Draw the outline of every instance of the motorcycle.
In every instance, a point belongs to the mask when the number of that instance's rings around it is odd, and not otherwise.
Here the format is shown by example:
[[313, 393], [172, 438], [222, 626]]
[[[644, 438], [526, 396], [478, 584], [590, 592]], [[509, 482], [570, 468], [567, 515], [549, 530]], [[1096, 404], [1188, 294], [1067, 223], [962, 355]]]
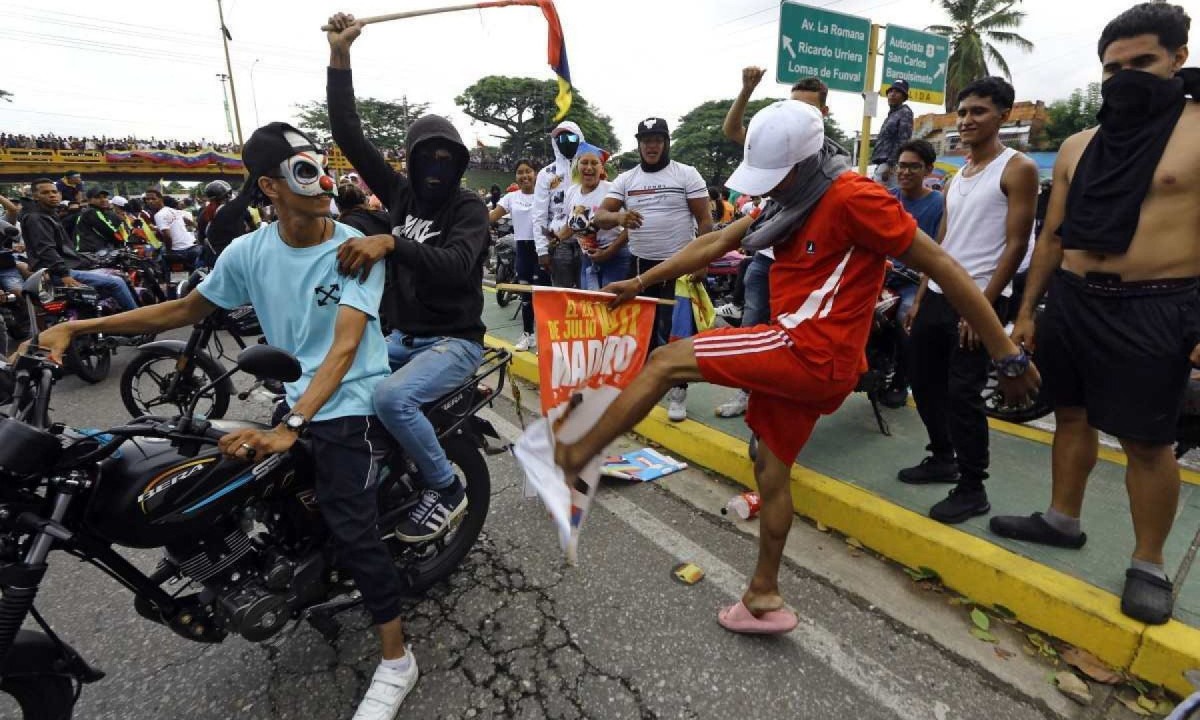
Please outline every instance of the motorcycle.
[[[54, 287], [45, 269], [32, 273], [22, 288], [30, 330], [36, 333], [53, 325], [72, 320], [95, 318], [107, 313], [96, 290], [86, 285], [71, 287]], [[63, 357], [65, 366], [84, 381], [94, 385], [107, 377], [111, 366], [111, 358], [119, 344], [128, 344], [128, 339], [123, 343], [116, 338], [99, 333], [76, 336]]]
[[[140, 306], [163, 302], [167, 299], [161, 264], [144, 253], [129, 249], [109, 249], [85, 256], [96, 265], [96, 270], [119, 277], [125, 280], [135, 298]], [[110, 304], [116, 312], [115, 302], [108, 299], [102, 301]], [[135, 246], [142, 248], [146, 246]]]
[[[248, 346], [245, 338], [261, 336], [262, 331], [253, 307], [247, 305], [229, 310], [218, 310], [194, 326], [188, 340], [159, 340], [139, 345], [137, 354], [122, 374], [119, 384], [122, 403], [133, 418], [156, 413], [161, 406], [172, 406], [180, 413], [189, 406], [196, 405], [197, 411], [209, 419], [219, 419], [224, 417], [235, 390], [230, 380], [217, 381], [226, 371], [218, 358], [227, 358], [220, 333], [228, 333], [242, 351]], [[207, 274], [202, 270], [196, 270], [178, 286], [179, 297], [187, 295]], [[266, 385], [272, 392], [282, 392], [282, 388], [270, 379], [259, 379], [251, 389], [237, 394], [244, 401], [256, 387]], [[202, 397], [198, 394], [201, 388], [209, 388]]]
[[[494, 251], [495, 272], [494, 277], [497, 285], [515, 283], [517, 279], [515, 268], [516, 256], [516, 239], [511, 233], [497, 239]], [[519, 293], [497, 288], [496, 301], [501, 308], [506, 307], [514, 300], [519, 300]]]
[[[99, 568], [134, 594], [134, 607], [142, 617], [191, 641], [216, 644], [231, 635], [260, 643], [281, 634], [290, 623], [305, 620], [329, 639], [339, 631], [335, 615], [362, 604], [361, 593], [341, 570], [326, 543], [329, 535], [317, 508], [310, 446], [302, 437], [290, 451], [250, 461], [226, 458], [215, 448], [219, 437], [233, 430], [261, 425], [197, 418], [189, 412], [172, 418], [148, 416], [104, 431], [84, 431], [50, 423], [47, 415], [58, 367], [32, 348], [9, 366], [0, 364], [0, 374], [12, 382], [12, 400], [0, 422], [0, 688], [13, 697], [27, 720], [69, 720], [82, 686], [105, 677], [56, 634], [34, 605], [53, 550], [63, 551]], [[379, 532], [392, 554], [406, 593], [419, 594], [453, 573], [474, 544], [484, 524], [490, 500], [490, 475], [482, 451], [498, 433], [476, 413], [495, 396], [478, 388], [480, 380], [495, 374], [500, 392], [511, 357], [502, 350], [490, 350], [477, 376], [425, 408], [451, 461], [467, 485], [468, 509], [442, 536], [423, 543], [403, 543], [393, 530], [420, 497], [413, 464], [397, 448], [386, 465], [379, 483]], [[294, 382], [302, 371], [294, 356], [268, 345], [252, 345], [238, 355], [236, 367], [221, 375], [223, 381], [238, 371]], [[116, 548], [162, 549], [157, 569], [146, 575]], [[41, 630], [22, 629], [28, 619]]]

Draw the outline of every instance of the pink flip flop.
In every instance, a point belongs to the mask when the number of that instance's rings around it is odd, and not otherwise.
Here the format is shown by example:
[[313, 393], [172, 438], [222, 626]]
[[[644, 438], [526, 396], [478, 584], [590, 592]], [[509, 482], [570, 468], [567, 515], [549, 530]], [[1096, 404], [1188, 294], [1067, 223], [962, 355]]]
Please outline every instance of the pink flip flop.
[[721, 610], [718, 615], [718, 621], [721, 626], [732, 632], [744, 634], [758, 634], [769, 635], [784, 634], [793, 630], [798, 625], [798, 619], [795, 613], [786, 609], [771, 610], [757, 617], [750, 612], [743, 602], [739, 602]]

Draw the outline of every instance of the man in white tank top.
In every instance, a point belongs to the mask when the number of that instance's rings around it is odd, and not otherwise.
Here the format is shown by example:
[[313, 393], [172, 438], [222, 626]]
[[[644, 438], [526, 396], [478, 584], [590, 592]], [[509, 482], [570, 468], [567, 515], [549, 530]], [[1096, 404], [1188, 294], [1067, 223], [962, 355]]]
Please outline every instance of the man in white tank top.
[[[952, 525], [991, 511], [984, 487], [989, 461], [988, 427], [982, 396], [991, 362], [973, 329], [960, 318], [936, 283], [924, 279], [911, 312], [911, 382], [916, 406], [929, 435], [929, 455], [917, 466], [901, 470], [897, 478], [909, 484], [957, 483], [947, 498], [931, 508], [930, 517]], [[1025, 255], [1035, 215], [1038, 181], [1037, 165], [1026, 156], [1001, 144], [998, 133], [1014, 102], [1014, 89], [1002, 78], [988, 77], [969, 83], [958, 96], [958, 129], [972, 159], [946, 188], [946, 207], [938, 239], [945, 251], [966, 269], [1001, 318], [1006, 317], [1004, 305], [1011, 290], [1011, 281]]]

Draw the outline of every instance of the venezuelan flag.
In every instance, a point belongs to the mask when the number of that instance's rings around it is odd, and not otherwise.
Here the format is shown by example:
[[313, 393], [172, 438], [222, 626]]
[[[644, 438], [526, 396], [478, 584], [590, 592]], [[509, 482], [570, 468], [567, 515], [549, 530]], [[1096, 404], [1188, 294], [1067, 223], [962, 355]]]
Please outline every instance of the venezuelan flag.
[[557, 122], [563, 118], [569, 110], [572, 102], [572, 87], [564, 37], [560, 21], [555, 7], [552, 0], [537, 0], [539, 5], [548, 23], [548, 62], [558, 77], [558, 93], [555, 101], [558, 111], [553, 121]]

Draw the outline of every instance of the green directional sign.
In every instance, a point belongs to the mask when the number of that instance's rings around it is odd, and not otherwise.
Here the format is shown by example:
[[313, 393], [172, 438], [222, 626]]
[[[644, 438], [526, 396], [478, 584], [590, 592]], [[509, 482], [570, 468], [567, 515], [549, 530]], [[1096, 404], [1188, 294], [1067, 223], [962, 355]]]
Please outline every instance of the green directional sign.
[[866, 80], [871, 22], [867, 19], [784, 1], [780, 8], [779, 40], [777, 63], [777, 82], [789, 85], [804, 77], [816, 76], [826, 83], [831, 90], [863, 93]]
[[915, 102], [934, 104], [943, 104], [945, 100], [946, 75], [949, 52], [949, 40], [943, 36], [893, 25], [888, 25], [886, 31], [886, 41], [884, 47], [884, 65], [880, 93], [885, 94], [891, 83], [899, 79], [908, 80], [910, 87], [909, 99]]

